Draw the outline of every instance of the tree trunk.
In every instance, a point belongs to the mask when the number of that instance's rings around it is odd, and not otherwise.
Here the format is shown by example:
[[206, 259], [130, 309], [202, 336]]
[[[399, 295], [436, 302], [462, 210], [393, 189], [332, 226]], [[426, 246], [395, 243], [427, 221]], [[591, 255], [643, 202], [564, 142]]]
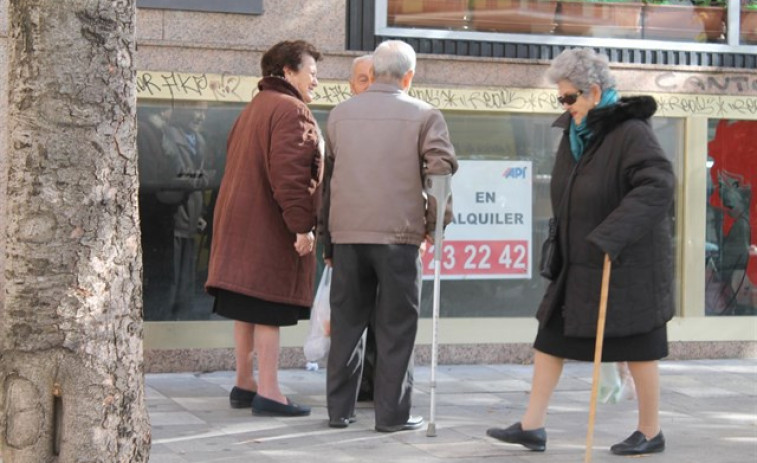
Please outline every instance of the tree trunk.
[[9, 0], [9, 146], [4, 280], [6, 289], [0, 315], [0, 426], [4, 463], [31, 462], [147, 462], [151, 432], [144, 401], [141, 298], [141, 257], [137, 208], [135, 49], [135, 0]]

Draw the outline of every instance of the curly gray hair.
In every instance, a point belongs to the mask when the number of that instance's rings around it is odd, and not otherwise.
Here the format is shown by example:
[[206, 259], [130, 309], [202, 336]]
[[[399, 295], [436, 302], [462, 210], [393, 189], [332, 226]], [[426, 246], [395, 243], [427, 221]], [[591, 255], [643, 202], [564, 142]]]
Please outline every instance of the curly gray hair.
[[546, 74], [551, 83], [555, 84], [564, 80], [569, 82], [583, 92], [588, 92], [591, 84], [597, 84], [602, 91], [615, 87], [616, 81], [610, 71], [607, 57], [596, 53], [591, 49], [574, 48], [564, 51], [553, 60]]

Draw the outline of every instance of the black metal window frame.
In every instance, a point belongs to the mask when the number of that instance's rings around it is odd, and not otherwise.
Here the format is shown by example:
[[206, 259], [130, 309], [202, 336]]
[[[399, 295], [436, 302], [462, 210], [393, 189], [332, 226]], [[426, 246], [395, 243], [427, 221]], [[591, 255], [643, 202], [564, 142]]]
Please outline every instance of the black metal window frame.
[[213, 12], [243, 14], [258, 15], [263, 14], [263, 0], [160, 0], [137, 0], [137, 8], [191, 11]]
[[[617, 40], [616, 45], [607, 47], [608, 39], [569, 38], [544, 40], [544, 43], [524, 43], [514, 36], [511, 42], [503, 33], [494, 40], [484, 34], [474, 34], [475, 39], [450, 37], [448, 33], [440, 37], [421, 30], [408, 29], [400, 34], [397, 28], [386, 28], [387, 33], [376, 34], [376, 0], [347, 0], [347, 29], [346, 46], [347, 50], [372, 51], [379, 42], [389, 39], [400, 39], [409, 43], [420, 53], [457, 55], [462, 56], [514, 58], [540, 60], [550, 60], [567, 48], [578, 46], [589, 46], [605, 54], [612, 62], [657, 65], [700, 66], [727, 68], [757, 69], [757, 46], [740, 46], [731, 51], [725, 46], [696, 49], [694, 45], [684, 47], [680, 43], [655, 41], [654, 47], [647, 47], [649, 42], [634, 40], [623, 42]], [[532, 42], [535, 37], [528, 37]]]

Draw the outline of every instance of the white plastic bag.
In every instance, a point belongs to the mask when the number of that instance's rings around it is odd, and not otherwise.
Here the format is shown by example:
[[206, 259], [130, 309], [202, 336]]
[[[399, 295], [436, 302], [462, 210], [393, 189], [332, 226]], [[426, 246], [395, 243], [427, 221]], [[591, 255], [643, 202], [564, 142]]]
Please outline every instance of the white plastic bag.
[[329, 298], [331, 278], [331, 267], [327, 266], [324, 270], [315, 296], [314, 304], [311, 310], [309, 334], [304, 344], [304, 354], [309, 364], [316, 362], [327, 357], [330, 346], [330, 305]]
[[617, 403], [624, 399], [631, 399], [635, 398], [635, 385], [626, 362], [612, 363], [602, 363], [600, 367], [600, 380], [599, 391], [597, 399], [600, 403]]

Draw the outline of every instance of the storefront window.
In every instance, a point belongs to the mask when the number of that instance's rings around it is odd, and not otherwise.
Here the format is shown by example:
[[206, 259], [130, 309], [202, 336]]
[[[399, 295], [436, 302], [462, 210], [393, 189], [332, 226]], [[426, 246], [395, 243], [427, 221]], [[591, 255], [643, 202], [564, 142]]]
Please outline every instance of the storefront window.
[[749, 44], [753, 45], [757, 44], [757, 0], [741, 0], [740, 25], [740, 40], [742, 44]]
[[[471, 171], [483, 165], [500, 169], [495, 176], [500, 179], [510, 177], [512, 190], [505, 190], [510, 212], [497, 218], [490, 214], [458, 216], [447, 232], [448, 236], [472, 240], [477, 245], [460, 247], [454, 275], [443, 275], [441, 311], [445, 317], [530, 317], [535, 313], [546, 283], [534, 268], [551, 214], [549, 199], [549, 180], [560, 131], [551, 127], [556, 114], [533, 114], [444, 111], [451, 137], [462, 166], [467, 166], [469, 173], [461, 172], [454, 178], [465, 182], [467, 190], [481, 193], [476, 199], [458, 197], [456, 211], [463, 211], [466, 201], [486, 203], [502, 191]], [[144, 316], [147, 321], [216, 319], [212, 312], [212, 298], [204, 292], [212, 231], [213, 210], [225, 165], [227, 135], [244, 104], [145, 100], [138, 104], [138, 146], [140, 181], [139, 195], [142, 235], [144, 278]], [[678, 160], [682, 158], [682, 119], [654, 118], [653, 124], [658, 137], [678, 170]], [[500, 224], [504, 233], [493, 232], [492, 236], [471, 236], [464, 225], [476, 220]], [[432, 281], [427, 279], [423, 288], [422, 312], [425, 317], [431, 313]], [[328, 116], [328, 108], [315, 108], [314, 114], [323, 130]], [[514, 232], [517, 238], [502, 237]]]
[[[143, 288], [144, 316], [147, 321], [182, 320], [203, 320], [215, 318], [212, 313], [213, 298], [204, 291], [212, 233], [213, 211], [225, 165], [227, 135], [244, 105], [240, 103], [211, 104], [195, 102], [149, 100], [138, 104], [138, 145], [140, 188], [139, 195], [143, 256]], [[327, 112], [316, 110], [315, 115], [324, 121]]]
[[753, 140], [757, 130], [757, 121], [709, 120], [707, 212], [705, 286], [705, 314], [710, 315], [757, 315], [757, 199], [753, 193], [753, 187], [757, 182], [757, 145]]
[[[729, 0], [377, 0], [377, 15], [384, 15], [388, 28], [416, 28], [420, 30], [435, 30], [458, 31], [446, 36], [464, 38], [467, 32], [620, 39], [635, 39], [724, 44], [727, 40]], [[740, 45], [755, 45], [757, 40], [757, 0], [739, 0], [734, 5], [742, 4], [739, 19]]]
[[[489, 279], [481, 276], [473, 267], [476, 263], [471, 254], [463, 254], [462, 259], [471, 259], [470, 275], [443, 280], [441, 287], [441, 315], [448, 317], [530, 317], [534, 315], [543, 295], [547, 283], [534, 268], [534, 262], [538, 262], [541, 244], [547, 235], [547, 223], [552, 214], [549, 198], [549, 181], [556, 149], [561, 132], [551, 126], [556, 115], [508, 114], [470, 114], [449, 112], [445, 114], [451, 137], [462, 167], [466, 161], [526, 161], [531, 168], [532, 189], [530, 193], [531, 233], [528, 239], [531, 248], [529, 265], [532, 270], [529, 275], [510, 275], [506, 278]], [[670, 157], [677, 175], [683, 154], [683, 124], [681, 119], [665, 118], [653, 118], [653, 127], [663, 148]], [[432, 306], [432, 280], [424, 283], [422, 295], [422, 314], [430, 317]], [[483, 191], [495, 190], [491, 185], [479, 184], [477, 189]], [[455, 235], [455, 223], [448, 227], [447, 235]], [[490, 259], [493, 267], [498, 256], [492, 253]], [[510, 198], [514, 202], [528, 201], [528, 198]], [[444, 279], [445, 269], [443, 264], [442, 275]], [[673, 244], [678, 249], [677, 238]], [[675, 215], [675, 209], [671, 209], [671, 215]]]

